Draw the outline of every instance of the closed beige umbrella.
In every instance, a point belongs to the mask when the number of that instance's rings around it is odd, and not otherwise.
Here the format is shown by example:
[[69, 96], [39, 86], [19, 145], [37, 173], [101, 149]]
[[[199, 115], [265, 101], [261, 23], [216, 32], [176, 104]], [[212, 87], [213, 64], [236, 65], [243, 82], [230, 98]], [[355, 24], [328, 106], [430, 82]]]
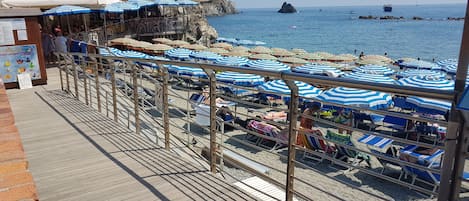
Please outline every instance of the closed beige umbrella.
[[249, 50], [249, 52], [257, 54], [271, 54], [272, 52], [272, 50], [266, 47], [262, 46], [257, 46]]
[[312, 61], [318, 61], [323, 59], [324, 58], [320, 56], [320, 55], [312, 53], [302, 53], [304, 54], [300, 54], [296, 56], [296, 57], [307, 60]]
[[219, 54], [223, 55], [227, 55], [225, 54], [229, 53], [229, 51], [225, 49], [221, 48], [210, 48], [206, 50], [208, 51]]
[[231, 51], [246, 51], [246, 52], [250, 50], [251, 49], [243, 46], [236, 46], [234, 47], [233, 47]]
[[303, 59], [298, 58], [294, 57], [281, 57], [283, 58], [279, 58], [279, 62], [280, 61], [286, 64], [293, 66], [298, 66], [309, 63], [309, 62]]
[[184, 45], [188, 45], [191, 44], [185, 41], [179, 40], [173, 40], [175, 41], [171, 41], [166, 44], [174, 47], [179, 47]]
[[186, 45], [181, 45], [180, 47], [192, 50], [194, 50], [198, 51], [207, 49], [207, 47], [199, 44], [188, 44]]
[[246, 57], [249, 57], [251, 54], [249, 52], [243, 51], [231, 51], [223, 55], [230, 56]]
[[294, 48], [290, 51], [292, 52], [299, 55], [300, 54], [308, 53], [306, 50], [298, 48]]
[[154, 41], [152, 42], [159, 44], [157, 43], [162, 44], [167, 44], [173, 41], [171, 39], [163, 38], [155, 38], [151, 40]]
[[263, 60], [277, 60], [277, 57], [267, 54], [254, 54], [249, 56], [250, 59]]
[[228, 50], [229, 50], [233, 49], [233, 46], [231, 44], [227, 43], [214, 43], [216, 44], [212, 44], [211, 47], [214, 48], [222, 48]]

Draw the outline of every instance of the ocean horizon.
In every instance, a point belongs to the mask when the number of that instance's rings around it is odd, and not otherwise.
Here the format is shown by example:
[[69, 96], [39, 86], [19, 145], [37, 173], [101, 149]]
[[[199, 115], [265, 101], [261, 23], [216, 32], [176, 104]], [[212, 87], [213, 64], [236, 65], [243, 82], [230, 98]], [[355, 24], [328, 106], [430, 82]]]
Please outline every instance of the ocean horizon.
[[[319, 51], [324, 51], [336, 54], [347, 53], [358, 54], [362, 51], [366, 54], [375, 54], [382, 55], [386, 53], [393, 58], [410, 57], [428, 60], [439, 59], [458, 58], [464, 20], [447, 20], [448, 17], [464, 17], [465, 11], [465, 4], [432, 4], [430, 5], [393, 5], [393, 12], [383, 12], [382, 6], [340, 6], [318, 7], [297, 7], [298, 13], [288, 14], [277, 13], [278, 8], [242, 8], [238, 14], [207, 18], [209, 22], [217, 31], [220, 37], [245, 39], [262, 41], [266, 42], [268, 47], [279, 47], [288, 49], [295, 48], [302, 48], [310, 52]], [[357, 19], [363, 15], [404, 17], [406, 20], [371, 20]], [[423, 20], [412, 20], [414, 16], [424, 18]]]

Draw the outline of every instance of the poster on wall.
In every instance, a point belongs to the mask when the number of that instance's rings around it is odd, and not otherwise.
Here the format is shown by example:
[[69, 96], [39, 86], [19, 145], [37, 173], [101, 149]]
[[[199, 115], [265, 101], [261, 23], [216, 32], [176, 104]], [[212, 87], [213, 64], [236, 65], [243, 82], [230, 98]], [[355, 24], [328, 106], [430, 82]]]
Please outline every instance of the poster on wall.
[[4, 83], [8, 83], [17, 82], [17, 75], [23, 73], [29, 73], [32, 80], [36, 80], [41, 79], [40, 67], [39, 64], [36, 45], [20, 45], [18, 46], [6, 46], [0, 47], [0, 77], [3, 79]]

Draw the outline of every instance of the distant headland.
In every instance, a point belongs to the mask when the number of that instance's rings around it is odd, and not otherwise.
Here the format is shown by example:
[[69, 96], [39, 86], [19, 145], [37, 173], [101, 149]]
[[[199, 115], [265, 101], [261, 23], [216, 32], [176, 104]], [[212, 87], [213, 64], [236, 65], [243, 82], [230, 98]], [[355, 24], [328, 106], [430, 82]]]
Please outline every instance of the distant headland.
[[289, 3], [285, 2], [282, 5], [281, 9], [277, 11], [280, 13], [296, 13], [297, 11], [293, 5]]

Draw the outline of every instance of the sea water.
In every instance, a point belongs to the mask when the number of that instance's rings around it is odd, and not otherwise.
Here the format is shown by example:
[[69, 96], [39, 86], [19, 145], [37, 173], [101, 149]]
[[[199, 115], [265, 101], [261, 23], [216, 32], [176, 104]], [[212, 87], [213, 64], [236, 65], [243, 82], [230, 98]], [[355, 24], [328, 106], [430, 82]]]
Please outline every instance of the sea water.
[[[393, 58], [410, 57], [430, 60], [435, 59], [458, 58], [464, 21], [457, 21], [447, 20], [448, 17], [464, 17], [465, 11], [465, 4], [454, 4], [450, 5], [394, 5], [391, 13], [384, 13], [382, 6], [297, 8], [298, 13], [290, 14], [277, 13], [277, 8], [265, 9], [241, 9], [239, 14], [208, 18], [209, 22], [217, 31], [220, 37], [265, 41], [269, 47], [294, 48], [302, 48], [311, 52], [316, 51], [324, 51], [337, 54], [344, 53], [369, 54], [377, 54], [382, 55], [386, 53]], [[398, 17], [403, 16], [406, 20], [371, 20], [357, 19], [363, 15], [383, 16], [390, 15]], [[411, 20], [415, 16], [424, 18], [424, 20]]]

